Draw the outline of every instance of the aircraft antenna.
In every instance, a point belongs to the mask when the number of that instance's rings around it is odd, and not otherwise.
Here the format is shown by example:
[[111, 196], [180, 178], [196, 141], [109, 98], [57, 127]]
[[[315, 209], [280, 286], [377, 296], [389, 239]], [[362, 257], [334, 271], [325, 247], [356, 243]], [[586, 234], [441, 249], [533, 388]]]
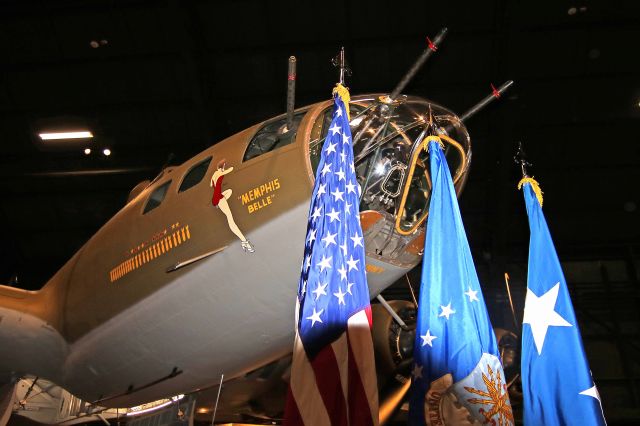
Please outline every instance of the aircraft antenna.
[[293, 116], [295, 104], [296, 73], [296, 56], [290, 56], [288, 62], [288, 74], [287, 97], [287, 113], [286, 132], [290, 131], [293, 127]]
[[510, 290], [509, 275], [506, 271], [504, 274], [505, 283], [511, 310], [513, 320], [515, 329], [516, 330], [520, 331], [520, 326], [519, 328], [518, 323], [515, 311], [511, 293]]
[[215, 419], [218, 406], [219, 400], [220, 395], [224, 377], [224, 373], [222, 373], [221, 376], [220, 382], [217, 395], [211, 422], [211, 426], [215, 425], [214, 424]]
[[405, 276], [407, 283], [409, 289], [416, 309], [418, 308], [418, 304], [414, 289], [409, 278], [408, 273], [404, 275]]

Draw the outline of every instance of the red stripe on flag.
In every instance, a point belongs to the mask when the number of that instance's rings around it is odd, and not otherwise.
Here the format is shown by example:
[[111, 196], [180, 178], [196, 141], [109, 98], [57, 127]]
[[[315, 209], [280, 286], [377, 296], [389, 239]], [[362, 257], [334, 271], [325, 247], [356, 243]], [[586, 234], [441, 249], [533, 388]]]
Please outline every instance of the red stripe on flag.
[[349, 331], [347, 331], [349, 354], [349, 381], [348, 385], [349, 391], [348, 400], [350, 426], [372, 426], [374, 422], [371, 416], [371, 409], [360, 374], [358, 366], [355, 359], [354, 351], [351, 345], [351, 339], [349, 339]]
[[368, 321], [370, 330], [372, 327], [372, 310], [370, 305], [367, 305], [364, 310], [366, 314]]
[[[295, 400], [298, 412], [303, 422], [307, 425], [315, 425], [330, 426], [331, 421], [323, 400], [319, 392], [315, 378], [315, 372], [306, 355], [302, 342], [296, 333], [291, 371], [290, 387], [293, 399]], [[344, 351], [348, 353], [346, 347]], [[345, 347], [346, 345], [346, 336], [345, 338]]]
[[301, 416], [290, 386], [289, 386], [285, 408], [285, 413], [283, 421], [283, 426], [304, 426], [304, 422]]
[[340, 378], [340, 372], [337, 364], [337, 360], [330, 344], [319, 352], [311, 363], [313, 369], [315, 374], [317, 386], [331, 420], [331, 425], [337, 426], [341, 425], [348, 426], [346, 402], [342, 389]]

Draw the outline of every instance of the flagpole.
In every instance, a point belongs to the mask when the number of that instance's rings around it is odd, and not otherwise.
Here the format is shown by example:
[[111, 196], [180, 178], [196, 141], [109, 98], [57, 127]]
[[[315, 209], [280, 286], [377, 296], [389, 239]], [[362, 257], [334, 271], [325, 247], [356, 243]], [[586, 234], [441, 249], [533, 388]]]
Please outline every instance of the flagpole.
[[517, 151], [514, 157], [514, 160], [516, 164], [520, 165], [523, 178], [529, 177], [527, 172], [527, 168], [533, 165], [526, 160], [526, 154], [524, 150], [523, 143], [519, 140]]
[[344, 85], [345, 69], [345, 55], [344, 46], [342, 46], [339, 55], [340, 72], [339, 79], [341, 85]]
[[345, 77], [351, 76], [352, 74], [351, 70], [347, 64], [345, 54], [345, 49], [343, 45], [338, 53], [331, 61], [334, 66], [339, 69], [339, 84], [345, 86]]

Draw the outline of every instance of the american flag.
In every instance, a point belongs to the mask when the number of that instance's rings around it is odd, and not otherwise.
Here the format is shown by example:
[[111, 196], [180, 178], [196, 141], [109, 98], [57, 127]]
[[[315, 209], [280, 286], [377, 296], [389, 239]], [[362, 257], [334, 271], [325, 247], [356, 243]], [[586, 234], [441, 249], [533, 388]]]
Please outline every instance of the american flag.
[[348, 97], [346, 89], [339, 85], [334, 92], [334, 108], [332, 120], [322, 151], [311, 201], [303, 261], [296, 308], [296, 336], [294, 344], [290, 384], [285, 413], [284, 425], [378, 425], [378, 396], [371, 330], [371, 315], [370, 300], [365, 271], [365, 256], [363, 235], [359, 219], [359, 189], [355, 174], [351, 134], [347, 109], [341, 96]]

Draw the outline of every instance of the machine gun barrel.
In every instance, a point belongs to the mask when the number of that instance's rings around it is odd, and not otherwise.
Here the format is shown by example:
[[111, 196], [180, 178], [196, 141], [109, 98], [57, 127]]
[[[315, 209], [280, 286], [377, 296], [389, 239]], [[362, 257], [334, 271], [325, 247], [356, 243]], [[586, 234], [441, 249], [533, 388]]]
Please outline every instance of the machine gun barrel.
[[494, 100], [498, 98], [513, 84], [513, 80], [509, 80], [504, 83], [497, 89], [492, 87], [492, 93], [487, 96], [471, 108], [460, 117], [460, 121], [464, 122], [471, 117], [481, 110]]
[[287, 131], [291, 130], [293, 126], [293, 116], [295, 104], [295, 97], [296, 75], [296, 56], [290, 56], [288, 63], [288, 75], [287, 98], [287, 122], [286, 120]]
[[395, 100], [404, 89], [409, 82], [424, 64], [429, 57], [437, 50], [437, 47], [444, 38], [448, 30], [446, 27], [438, 33], [432, 42], [428, 39], [429, 43], [428, 47], [424, 51], [405, 75], [390, 94], [389, 97], [391, 101]]

